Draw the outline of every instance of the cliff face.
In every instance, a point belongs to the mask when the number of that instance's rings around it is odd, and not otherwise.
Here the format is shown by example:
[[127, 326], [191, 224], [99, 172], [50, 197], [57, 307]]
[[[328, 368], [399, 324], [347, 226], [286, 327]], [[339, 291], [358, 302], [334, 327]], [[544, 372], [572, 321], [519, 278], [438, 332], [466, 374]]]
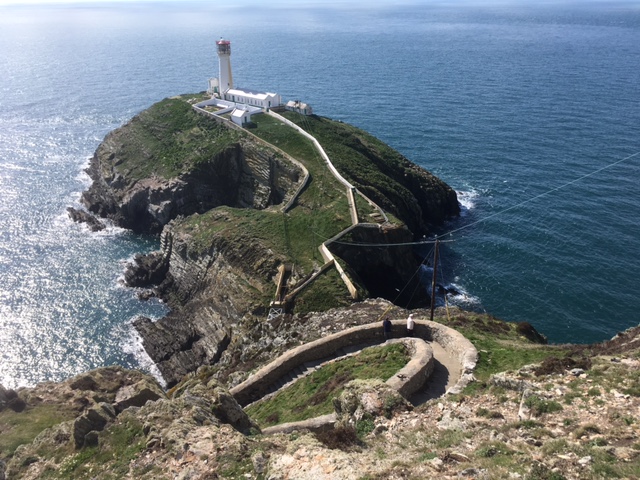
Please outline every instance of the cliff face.
[[353, 227], [337, 242], [329, 243], [328, 247], [333, 254], [344, 260], [367, 289], [371, 296], [390, 299], [396, 304], [408, 308], [413, 308], [430, 305], [430, 298], [425, 286], [421, 286], [419, 273], [421, 261], [416, 255], [411, 245], [402, 245], [389, 248], [376, 246], [381, 245], [410, 243], [413, 239], [412, 233], [406, 228], [379, 228], [375, 225], [366, 224]]
[[[81, 198], [91, 212], [137, 232], [162, 232], [162, 251], [138, 260], [125, 276], [130, 285], [149, 288], [169, 302], [173, 312], [157, 322], [139, 318], [135, 323], [148, 353], [157, 364], [170, 386], [199, 366], [218, 362], [225, 349], [246, 326], [266, 317], [275, 292], [274, 282], [281, 264], [289, 265], [284, 290], [294, 290], [315, 274], [325, 262], [317, 250], [320, 244], [351, 225], [345, 188], [329, 173], [326, 165], [308, 141], [291, 128], [266, 115], [256, 115], [253, 129], [239, 130], [194, 112], [185, 97], [161, 101], [106, 137], [93, 156], [88, 171], [94, 183]], [[417, 235], [427, 234], [446, 218], [459, 212], [455, 192], [447, 185], [364, 132], [344, 124], [317, 117], [290, 116], [291, 121], [299, 121], [318, 138], [345, 176], [393, 217], [390, 223], [358, 227], [349, 234], [349, 242], [409, 242]], [[345, 264], [363, 298], [372, 295], [399, 301], [410, 307], [427, 305], [428, 297], [413, 276], [419, 264], [410, 247], [381, 250], [356, 248], [333, 244], [330, 248]], [[328, 270], [286, 304], [286, 314], [350, 305], [353, 301], [337, 273]], [[376, 216], [374, 210], [359, 197], [359, 216], [366, 221]], [[307, 169], [311, 177], [303, 190], [299, 191]], [[295, 198], [292, 208], [283, 213], [281, 206]], [[398, 297], [397, 290], [418, 293]]]
[[302, 171], [295, 165], [284, 161], [275, 154], [249, 141], [240, 134], [194, 113], [185, 101], [174, 99], [163, 101], [136, 117], [128, 124], [110, 133], [101, 144], [91, 160], [87, 171], [93, 182], [89, 189], [83, 193], [82, 201], [89, 210], [99, 216], [109, 218], [119, 226], [138, 232], [158, 233], [172, 218], [206, 212], [223, 204], [243, 208], [261, 209], [282, 203], [287, 192], [292, 190], [302, 178]]
[[[247, 238], [235, 238], [231, 240], [223, 236], [213, 236], [206, 250], [202, 251], [195, 244], [192, 237], [179, 222], [173, 222], [163, 233], [163, 264], [168, 266], [165, 283], [162, 288], [174, 308], [169, 315], [155, 322], [145, 318], [137, 319], [134, 324], [141, 335], [145, 349], [157, 365], [169, 385], [173, 385], [187, 373], [196, 370], [199, 366], [215, 363], [231, 341], [239, 319], [257, 312], [265, 316], [268, 295], [272, 293], [272, 285], [269, 281], [283, 260], [255, 239]], [[224, 209], [213, 212], [218, 221], [224, 222], [226, 217]]]

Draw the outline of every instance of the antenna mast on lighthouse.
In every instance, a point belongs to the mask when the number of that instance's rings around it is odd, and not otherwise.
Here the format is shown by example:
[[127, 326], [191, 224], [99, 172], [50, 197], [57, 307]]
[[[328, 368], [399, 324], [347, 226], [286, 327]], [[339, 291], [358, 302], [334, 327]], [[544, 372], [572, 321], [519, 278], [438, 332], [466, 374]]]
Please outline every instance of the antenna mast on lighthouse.
[[219, 84], [220, 94], [224, 99], [224, 95], [228, 90], [233, 88], [233, 80], [230, 60], [231, 50], [230, 46], [231, 42], [222, 38], [216, 42], [219, 61]]

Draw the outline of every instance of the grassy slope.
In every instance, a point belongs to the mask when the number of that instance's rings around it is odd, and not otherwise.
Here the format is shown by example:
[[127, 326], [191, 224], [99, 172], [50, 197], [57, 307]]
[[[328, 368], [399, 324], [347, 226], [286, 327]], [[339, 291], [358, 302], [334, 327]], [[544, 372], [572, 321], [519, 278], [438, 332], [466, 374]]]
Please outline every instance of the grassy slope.
[[247, 409], [247, 413], [259, 423], [261, 427], [311, 418], [333, 412], [332, 398], [339, 396], [347, 382], [356, 379], [379, 379], [385, 381], [400, 370], [408, 362], [408, 355], [404, 346], [400, 344], [393, 344], [388, 346], [367, 348], [355, 356], [328, 364], [284, 389], [268, 400], [257, 403]]
[[[214, 236], [219, 235], [228, 238], [245, 238], [260, 242], [267, 248], [288, 258], [288, 262], [307, 273], [324, 262], [317, 248], [324, 241], [350, 225], [350, 218], [345, 190], [331, 175], [310, 142], [292, 129], [265, 115], [253, 116], [255, 126], [250, 132], [271, 143], [304, 164], [310, 173], [311, 180], [297, 201], [295, 207], [285, 215], [278, 209], [269, 209], [261, 211], [226, 207], [221, 207], [203, 215], [193, 216], [181, 222], [179, 228], [193, 237], [194, 244], [204, 251], [208, 249]], [[330, 282], [320, 281], [313, 283], [300, 299], [297, 311], [325, 310], [329, 308], [347, 305], [350, 301], [340, 280], [332, 277]]]
[[77, 413], [69, 408], [55, 404], [42, 404], [28, 407], [25, 411], [17, 413], [9, 409], [0, 412], [0, 458], [6, 458], [12, 455], [17, 447], [22, 444], [29, 443], [41, 432], [47, 428], [67, 420], [75, 419]]
[[116, 154], [119, 162], [115, 167], [130, 180], [143, 179], [154, 175], [168, 179], [176, 177], [183, 171], [187, 171], [193, 166], [207, 161], [240, 139], [241, 133], [226, 128], [213, 121], [195, 113], [185, 98], [169, 98], [161, 101], [134, 117], [125, 129], [119, 130], [118, 147]]

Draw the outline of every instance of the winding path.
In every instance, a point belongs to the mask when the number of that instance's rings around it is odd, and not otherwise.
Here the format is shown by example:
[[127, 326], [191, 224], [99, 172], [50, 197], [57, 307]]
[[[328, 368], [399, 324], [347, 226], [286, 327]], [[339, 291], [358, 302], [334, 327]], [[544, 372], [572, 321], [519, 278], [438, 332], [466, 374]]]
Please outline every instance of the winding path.
[[[392, 320], [397, 340], [389, 341], [414, 341], [421, 344], [428, 344], [427, 351], [421, 349], [422, 361], [416, 358], [417, 347], [409, 364], [387, 382], [395, 388], [415, 405], [448, 393], [458, 393], [472, 380], [478, 354], [472, 343], [457, 331], [439, 323], [426, 320], [417, 320], [415, 327], [416, 339], [408, 339], [403, 336], [405, 320]], [[292, 349], [259, 370], [242, 383], [231, 389], [231, 393], [240, 404], [245, 406], [271, 395], [327, 362], [339, 357], [352, 354], [368, 346], [383, 344], [381, 326], [376, 323], [351, 328]], [[302, 428], [322, 429], [336, 422], [333, 414], [305, 421], [279, 425], [265, 429], [264, 433], [284, 432]], [[417, 367], [422, 362], [423, 367], [426, 360], [430, 363], [428, 368]]]

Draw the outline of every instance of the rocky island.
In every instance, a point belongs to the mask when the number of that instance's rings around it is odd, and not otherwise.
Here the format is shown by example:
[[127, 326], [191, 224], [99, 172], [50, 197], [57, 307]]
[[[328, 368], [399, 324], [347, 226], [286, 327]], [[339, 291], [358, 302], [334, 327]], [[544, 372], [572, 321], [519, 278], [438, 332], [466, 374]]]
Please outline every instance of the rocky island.
[[[244, 334], [266, 320], [276, 295], [279, 268], [283, 266], [282, 292], [299, 292], [293, 296], [280, 293], [286, 320], [295, 315], [347, 305], [371, 297], [383, 297], [405, 307], [425, 306], [428, 299], [415, 274], [421, 263], [410, 246], [379, 249], [376, 244], [404, 243], [433, 233], [434, 228], [459, 212], [456, 194], [449, 186], [361, 130], [329, 119], [290, 112], [283, 113], [284, 119], [301, 125], [319, 140], [335, 167], [357, 192], [352, 209], [357, 217], [353, 222], [348, 191], [332, 174], [310, 140], [277, 118], [266, 114], [254, 115], [251, 129], [232, 128], [231, 122], [204, 115], [191, 108], [200, 98], [188, 95], [159, 102], [107, 137], [94, 155], [88, 171], [94, 183], [82, 197], [89, 211], [137, 232], [162, 232], [162, 251], [138, 259], [125, 278], [130, 286], [151, 288], [171, 305], [172, 313], [156, 323], [144, 318], [135, 322], [146, 348], [170, 386], [201, 365], [216, 363], [231, 342], [242, 342]], [[329, 265], [319, 248], [326, 247], [341, 272]], [[312, 277], [313, 281], [300, 289]]]
[[[256, 115], [241, 129], [198, 108], [202, 95], [186, 95], [160, 101], [105, 138], [88, 167], [93, 183], [82, 199], [88, 211], [71, 215], [97, 229], [104, 219], [134, 231], [160, 234], [161, 250], [137, 258], [126, 272], [126, 281], [144, 296], [157, 295], [170, 304], [171, 314], [155, 322], [141, 317], [135, 324], [147, 351], [165, 376], [168, 391], [149, 375], [116, 367], [101, 368], [62, 382], [15, 390], [0, 389], [0, 480], [48, 478], [215, 479], [219, 478], [290, 479], [482, 478], [565, 479], [636, 478], [640, 475], [640, 327], [596, 346], [551, 345], [527, 323], [509, 324], [485, 314], [439, 309], [429, 322], [428, 297], [415, 275], [423, 261], [409, 244], [433, 234], [441, 223], [460, 212], [454, 190], [367, 133], [341, 122], [292, 112]], [[416, 338], [405, 339], [404, 322], [409, 308], [416, 319]], [[385, 342], [379, 325], [382, 317], [392, 318], [392, 339]], [[314, 143], [300, 131], [308, 132], [321, 146], [339, 175], [334, 175]], [[326, 358], [328, 350], [341, 358]]]

